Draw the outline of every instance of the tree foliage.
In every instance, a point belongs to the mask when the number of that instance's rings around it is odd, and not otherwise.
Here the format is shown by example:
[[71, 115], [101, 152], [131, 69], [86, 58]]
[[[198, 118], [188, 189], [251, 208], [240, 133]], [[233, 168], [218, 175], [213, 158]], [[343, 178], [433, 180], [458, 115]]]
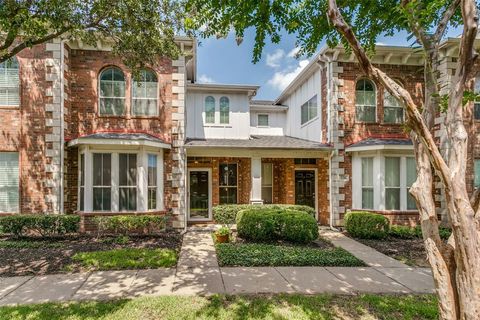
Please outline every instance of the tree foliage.
[[86, 44], [96, 46], [99, 38], [107, 39], [113, 43], [113, 52], [122, 57], [126, 65], [134, 69], [149, 64], [154, 64], [156, 59], [159, 55], [163, 56], [176, 57], [179, 53], [178, 47], [174, 42], [174, 37], [182, 30], [184, 6], [183, 1], [169, 0], [154, 1], [148, 0], [0, 0], [0, 63], [15, 55], [22, 50], [58, 37], [69, 39], [75, 38]]

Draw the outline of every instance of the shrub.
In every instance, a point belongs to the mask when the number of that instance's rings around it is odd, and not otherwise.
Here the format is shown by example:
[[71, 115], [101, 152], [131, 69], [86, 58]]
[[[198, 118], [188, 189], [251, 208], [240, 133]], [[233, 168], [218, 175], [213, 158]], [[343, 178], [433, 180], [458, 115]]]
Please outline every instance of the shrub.
[[[395, 238], [406, 239], [411, 239], [418, 238], [419, 236], [417, 230], [417, 228], [412, 228], [407, 226], [393, 225], [391, 225], [389, 231], [388, 230], [388, 235]], [[420, 238], [421, 236], [421, 229], [420, 231]]]
[[25, 236], [31, 233], [39, 234], [42, 236], [46, 236], [61, 235], [71, 233], [77, 233], [79, 229], [80, 217], [77, 215], [43, 214], [38, 214], [26, 215], [23, 214], [19, 215], [13, 215], [0, 217], [0, 233], [11, 234], [17, 237], [21, 236]]
[[245, 267], [262, 266], [342, 266], [346, 267], [361, 266], [365, 265], [362, 261], [355, 257], [347, 251], [338, 247], [323, 249], [299, 246], [285, 246], [279, 245], [250, 243], [238, 244], [225, 243], [215, 245], [220, 266], [241, 266]]
[[368, 212], [348, 212], [345, 217], [345, 225], [346, 229], [350, 235], [356, 238], [371, 239], [381, 239], [385, 238], [389, 229], [389, 222], [387, 218], [379, 214], [372, 213]]
[[96, 224], [99, 235], [103, 235], [107, 233], [124, 234], [124, 235], [128, 234], [137, 233], [147, 234], [165, 229], [166, 225], [166, 216], [146, 215], [118, 215], [116, 216], [98, 216], [93, 219]]
[[239, 237], [256, 242], [261, 242], [279, 240], [284, 240], [292, 242], [307, 243], [312, 241], [318, 238], [318, 227], [315, 218], [305, 212], [282, 209], [268, 209], [264, 208], [260, 210], [256, 209], [244, 210], [239, 212], [236, 219], [237, 223], [237, 230]]
[[[439, 227], [439, 232], [440, 238], [447, 241], [453, 231], [449, 228], [440, 226], [442, 227]], [[415, 233], [417, 236], [417, 237], [421, 238], [423, 237], [422, 234], [421, 226], [419, 225], [417, 225], [414, 229]]]
[[260, 209], [285, 209], [301, 211], [305, 212], [315, 217], [315, 209], [311, 207], [302, 205], [273, 204], [258, 205], [244, 204], [231, 204], [229, 205], [220, 205], [213, 207], [213, 217], [216, 222], [220, 224], [236, 224], [236, 217], [239, 211], [245, 210]]

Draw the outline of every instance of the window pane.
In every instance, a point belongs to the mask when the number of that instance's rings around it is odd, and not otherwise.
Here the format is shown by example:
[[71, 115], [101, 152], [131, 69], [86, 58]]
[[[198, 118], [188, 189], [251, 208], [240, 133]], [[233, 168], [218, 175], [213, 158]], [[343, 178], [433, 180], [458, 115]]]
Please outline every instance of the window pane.
[[85, 156], [86, 155], [82, 154], [80, 156], [80, 164], [79, 168], [80, 172], [80, 186], [84, 186], [85, 182]]
[[122, 186], [136, 186], [137, 182], [137, 167], [136, 154], [119, 154], [119, 184]]
[[111, 188], [102, 188], [94, 187], [93, 190], [93, 210], [98, 211], [110, 211], [111, 209]]
[[18, 106], [20, 101], [19, 92], [19, 68], [17, 59], [15, 57], [7, 60], [0, 64], [0, 105], [13, 106]]
[[150, 187], [148, 189], [148, 210], [153, 210], [157, 209], [157, 189], [155, 186], [154, 188]]
[[266, 186], [262, 187], [262, 199], [265, 205], [266, 204], [271, 204], [273, 203], [272, 194], [272, 189], [274, 189], [270, 186], [264, 187]]
[[417, 176], [416, 171], [416, 163], [415, 158], [411, 157], [407, 157], [406, 160], [406, 172], [407, 176], [406, 179], [406, 183], [407, 187], [410, 187], [415, 181]]
[[155, 155], [149, 154], [148, 157], [148, 186], [156, 186], [157, 184], [157, 156]]
[[137, 207], [136, 204], [136, 200], [137, 190], [138, 189], [129, 187], [127, 188], [119, 188], [119, 210], [122, 211], [135, 211]]
[[220, 123], [223, 124], [228, 124], [229, 122], [229, 99], [226, 97], [221, 97], [220, 100]]
[[307, 122], [308, 120], [308, 106], [305, 104], [301, 106], [301, 124], [303, 124]]
[[362, 209], [373, 209], [373, 188], [362, 188]]
[[475, 103], [474, 106], [474, 117], [476, 120], [480, 120], [480, 103]]
[[475, 176], [474, 183], [475, 187], [480, 187], [480, 159], [475, 159], [474, 168], [474, 172]]
[[417, 208], [416, 203], [413, 197], [408, 191], [410, 189], [407, 189], [407, 210], [416, 210]]
[[111, 154], [99, 153], [93, 153], [93, 186], [111, 186]]
[[220, 187], [219, 193], [220, 199], [220, 204], [237, 204], [237, 188], [235, 187]]
[[215, 123], [215, 99], [211, 96], [209, 96], [205, 98], [205, 122], [208, 123]]
[[395, 107], [385, 107], [384, 110], [384, 122], [387, 123], [402, 123], [403, 121], [403, 115], [404, 111], [403, 108]]
[[388, 187], [399, 187], [400, 185], [400, 158], [398, 157], [386, 157], [385, 160], [385, 186]]
[[317, 100], [317, 95], [315, 95], [311, 98], [301, 106], [301, 124], [303, 124], [311, 120], [316, 117], [318, 113]]
[[267, 186], [271, 186], [273, 183], [272, 171], [273, 167], [272, 163], [263, 163], [262, 166], [262, 185]]
[[385, 191], [385, 206], [387, 210], [400, 210], [400, 188], [386, 188]]
[[18, 153], [12, 152], [0, 152], [0, 212], [19, 212], [19, 168]]
[[356, 87], [356, 91], [355, 95], [356, 99], [355, 103], [356, 107], [356, 120], [364, 122], [376, 122], [376, 92], [374, 86], [372, 82], [366, 79], [362, 79], [357, 82]]
[[264, 114], [259, 114], [258, 117], [258, 126], [269, 126], [269, 116]]
[[222, 186], [236, 186], [237, 184], [237, 165], [235, 164], [220, 164], [219, 169], [219, 184]]
[[362, 158], [362, 186], [369, 186], [369, 187], [373, 186], [373, 158], [369, 157], [370, 158]]

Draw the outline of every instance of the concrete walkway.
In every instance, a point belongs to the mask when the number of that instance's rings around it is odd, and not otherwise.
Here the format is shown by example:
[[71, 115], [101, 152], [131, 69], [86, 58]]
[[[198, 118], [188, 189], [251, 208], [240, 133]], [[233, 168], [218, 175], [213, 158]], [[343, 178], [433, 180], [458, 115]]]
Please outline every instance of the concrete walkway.
[[409, 267], [338, 233], [322, 230], [322, 236], [330, 240], [333, 244], [344, 248], [367, 263], [369, 267], [360, 268], [338, 267], [219, 267], [210, 232], [194, 230], [185, 234], [177, 267], [147, 270], [106, 271], [86, 273], [0, 278], [0, 305], [26, 304], [53, 301], [103, 300], [147, 296], [181, 294], [196, 294], [205, 295], [219, 293], [223, 294], [256, 293], [301, 293], [306, 294], [329, 293], [347, 294], [366, 293], [433, 293], [433, 282], [429, 269]]

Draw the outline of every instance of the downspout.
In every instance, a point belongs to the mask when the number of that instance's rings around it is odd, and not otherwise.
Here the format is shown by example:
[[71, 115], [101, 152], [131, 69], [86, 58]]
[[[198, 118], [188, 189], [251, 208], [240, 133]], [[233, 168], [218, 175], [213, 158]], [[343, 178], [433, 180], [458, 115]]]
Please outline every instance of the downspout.
[[60, 45], [61, 45], [60, 52], [60, 62], [61, 60], [60, 69], [60, 202], [59, 206], [61, 215], [64, 213], [64, 153], [65, 155], [64, 146], [64, 139], [65, 141], [64, 132], [64, 89], [65, 91], [64, 84], [64, 46], [67, 39], [62, 39]]

